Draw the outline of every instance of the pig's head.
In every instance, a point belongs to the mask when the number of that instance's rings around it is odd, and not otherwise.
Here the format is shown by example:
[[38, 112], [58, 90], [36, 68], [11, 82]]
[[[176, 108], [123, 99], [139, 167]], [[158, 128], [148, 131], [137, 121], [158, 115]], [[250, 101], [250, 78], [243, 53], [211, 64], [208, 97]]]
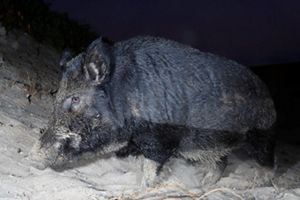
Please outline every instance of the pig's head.
[[76, 57], [65, 63], [61, 63], [65, 68], [63, 72], [54, 106], [54, 111], [52, 115], [47, 129], [38, 142], [32, 151], [32, 159], [38, 161], [37, 167], [42, 168], [49, 166], [53, 168], [59, 168], [77, 160], [84, 154], [90, 152], [96, 152], [104, 154], [113, 152], [119, 149], [126, 144], [127, 139], [126, 135], [119, 134], [120, 123], [115, 116], [112, 108], [111, 97], [109, 91], [109, 80], [112, 73], [112, 46], [101, 39], [98, 39], [90, 45], [85, 53], [81, 53]]

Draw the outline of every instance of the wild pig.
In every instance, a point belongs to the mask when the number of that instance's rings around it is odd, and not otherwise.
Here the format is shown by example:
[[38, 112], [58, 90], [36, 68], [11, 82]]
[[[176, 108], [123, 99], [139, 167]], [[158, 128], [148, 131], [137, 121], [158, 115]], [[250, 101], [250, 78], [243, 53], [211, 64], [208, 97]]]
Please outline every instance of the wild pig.
[[85, 51], [66, 63], [60, 63], [65, 66], [54, 106], [54, 111], [47, 130], [40, 139], [34, 150], [40, 159], [42, 167], [61, 167], [79, 158], [89, 152], [97, 153], [103, 155], [114, 153], [119, 155], [140, 154], [145, 157], [144, 171], [145, 175], [144, 184], [149, 185], [155, 182], [156, 178], [165, 163], [173, 157], [178, 157], [194, 163], [207, 163], [213, 169], [217, 169], [218, 178], [226, 164], [226, 156], [235, 148], [248, 141], [256, 145], [255, 153], [257, 158], [264, 163], [272, 149], [271, 143], [267, 140], [268, 136], [264, 131], [270, 129], [276, 118], [276, 114], [273, 102], [264, 83], [246, 67], [235, 62], [209, 53], [203, 53], [198, 50], [171, 40], [155, 37], [136, 37], [131, 39], [113, 44], [102, 38], [95, 40]]

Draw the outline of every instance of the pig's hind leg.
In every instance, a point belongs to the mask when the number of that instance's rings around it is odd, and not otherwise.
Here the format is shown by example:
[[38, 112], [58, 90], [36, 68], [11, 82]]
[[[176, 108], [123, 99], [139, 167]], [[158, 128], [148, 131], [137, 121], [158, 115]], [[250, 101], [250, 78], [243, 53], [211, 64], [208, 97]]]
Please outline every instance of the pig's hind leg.
[[199, 167], [199, 178], [202, 185], [210, 185], [216, 183], [221, 177], [227, 165], [227, 155], [231, 153], [232, 150], [240, 145], [244, 139], [243, 134], [232, 132], [216, 130], [202, 129], [192, 129], [187, 136], [182, 139], [179, 146], [178, 155], [189, 162], [194, 164], [195, 166]]

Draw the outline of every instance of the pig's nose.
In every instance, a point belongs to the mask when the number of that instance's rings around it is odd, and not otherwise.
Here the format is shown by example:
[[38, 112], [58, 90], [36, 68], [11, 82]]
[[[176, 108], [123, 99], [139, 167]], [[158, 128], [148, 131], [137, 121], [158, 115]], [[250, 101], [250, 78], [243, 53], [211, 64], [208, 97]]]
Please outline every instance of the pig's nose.
[[44, 151], [40, 148], [40, 144], [38, 143], [36, 143], [33, 147], [29, 153], [28, 158], [27, 158], [31, 166], [32, 166], [40, 170], [43, 170], [48, 167], [47, 163], [47, 159], [48, 160], [46, 155]]
[[32, 158], [28, 158], [30, 159], [29, 163], [30, 161], [30, 166], [31, 166], [37, 169], [42, 170], [46, 169], [47, 167], [47, 165], [42, 162], [38, 160], [33, 160]]

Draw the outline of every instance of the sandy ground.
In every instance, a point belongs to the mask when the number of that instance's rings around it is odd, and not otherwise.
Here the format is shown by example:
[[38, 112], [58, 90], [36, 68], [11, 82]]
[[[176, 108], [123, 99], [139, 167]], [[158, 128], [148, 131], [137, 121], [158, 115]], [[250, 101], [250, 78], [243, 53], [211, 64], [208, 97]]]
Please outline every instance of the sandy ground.
[[217, 184], [210, 186], [202, 186], [201, 181], [204, 173], [200, 167], [191, 166], [180, 160], [173, 160], [164, 171], [169, 172], [160, 185], [154, 188], [143, 189], [140, 185], [142, 174], [141, 168], [143, 161], [142, 157], [131, 157], [124, 159], [118, 159], [114, 157], [106, 159], [101, 159], [83, 166], [59, 172], [50, 169], [39, 170], [31, 166], [28, 154], [34, 144], [38, 139], [42, 131], [46, 126], [51, 110], [53, 98], [52, 94], [57, 87], [58, 73], [57, 67], [58, 55], [54, 50], [38, 43], [25, 34], [17, 33], [5, 34], [5, 30], [0, 25], [0, 199], [51, 200], [62, 199], [66, 200], [105, 199], [256, 199], [300, 199], [300, 148], [278, 142], [276, 150], [276, 164], [274, 169], [266, 169], [259, 166], [253, 161], [240, 152], [236, 153], [229, 158], [229, 162], [223, 176]]

